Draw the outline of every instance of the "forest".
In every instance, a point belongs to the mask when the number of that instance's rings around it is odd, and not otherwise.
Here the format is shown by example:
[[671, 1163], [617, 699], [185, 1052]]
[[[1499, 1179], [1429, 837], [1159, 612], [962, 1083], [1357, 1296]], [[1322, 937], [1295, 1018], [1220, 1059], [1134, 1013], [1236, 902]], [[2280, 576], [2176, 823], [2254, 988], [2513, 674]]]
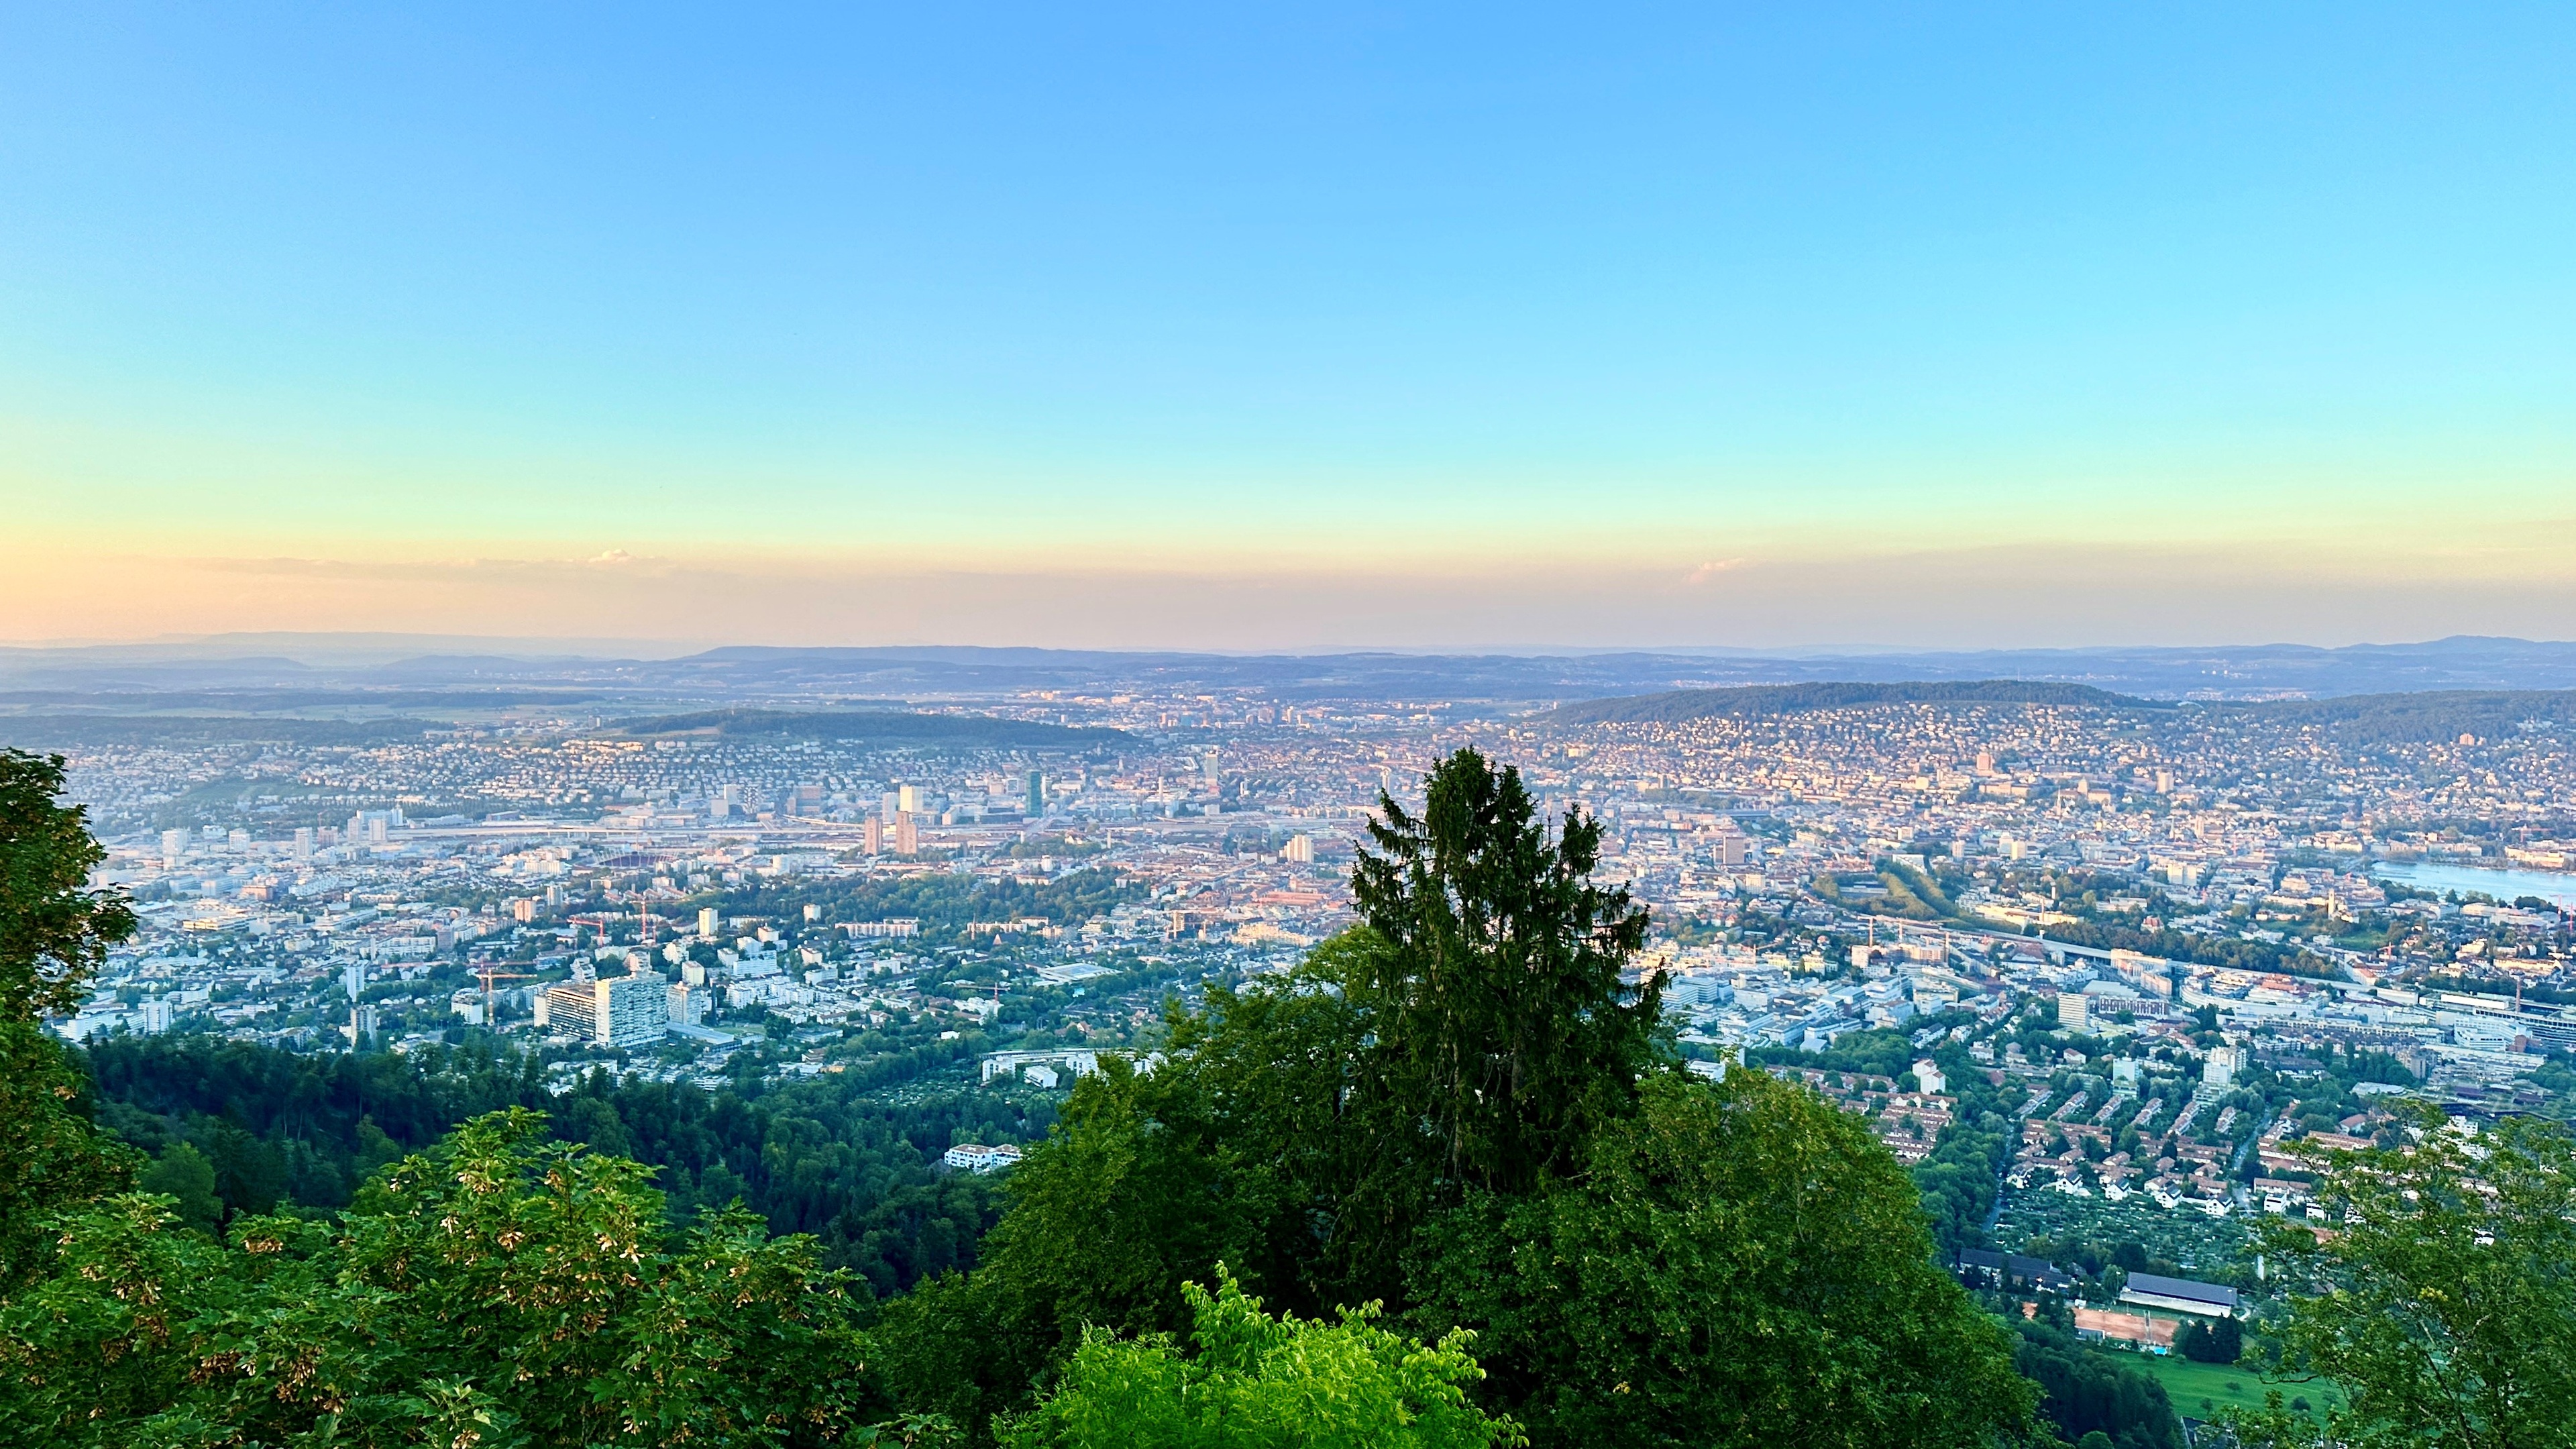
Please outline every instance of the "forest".
[[[1286, 973], [1167, 1010], [1160, 1051], [1081, 1080], [1055, 1114], [984, 1098], [886, 1097], [865, 1080], [704, 1093], [592, 1078], [557, 1096], [508, 1052], [294, 1059], [220, 1042], [117, 1042], [77, 1055], [45, 1033], [133, 922], [120, 899], [85, 884], [99, 854], [51, 759], [0, 753], [0, 1442], [75, 1445], [738, 1445], [1285, 1446], [2048, 1445], [2164, 1449], [2179, 1432], [2162, 1393], [2044, 1318], [1971, 1296], [1941, 1265], [1981, 1191], [1973, 1109], [1934, 1202], [1852, 1114], [1757, 1069], [1705, 1079], [1674, 1057], [1655, 982], [1624, 972], [1646, 938], [1645, 911], [1595, 878], [1601, 826], [1579, 814], [1551, 829], [1513, 773], [1464, 750], [1433, 769], [1419, 815], [1386, 798], [1353, 874], [1362, 922]], [[2435, 1116], [2327, 1182], [2354, 1209], [2341, 1235], [2292, 1234], [2277, 1245], [2293, 1296], [2268, 1348], [2284, 1374], [2332, 1377], [2347, 1394], [2328, 1422], [2270, 1403], [2231, 1424], [2241, 1444], [2563, 1445], [2576, 1418], [2576, 1155], [2561, 1128], [2517, 1119], [2459, 1139]], [[995, 1182], [936, 1173], [934, 1149], [974, 1133], [1034, 1139], [1022, 1163]]]
[[1027, 1113], [994, 1093], [960, 1091], [898, 1105], [873, 1101], [868, 1079], [839, 1075], [714, 1092], [593, 1072], [561, 1097], [543, 1089], [535, 1057], [472, 1046], [421, 1053], [301, 1054], [204, 1038], [113, 1038], [86, 1052], [101, 1126], [152, 1157], [141, 1185], [179, 1197], [183, 1221], [211, 1230], [245, 1215], [348, 1207], [368, 1175], [431, 1147], [468, 1120], [513, 1108], [544, 1112], [547, 1138], [647, 1165], [675, 1223], [740, 1202], [780, 1235], [809, 1234], [825, 1267], [849, 1270], [872, 1297], [902, 1292], [926, 1274], [973, 1267], [975, 1246], [1000, 1211], [989, 1179], [933, 1170], [941, 1152], [957, 1141], [1024, 1141], [1043, 1134], [1055, 1115], [1043, 1102]]

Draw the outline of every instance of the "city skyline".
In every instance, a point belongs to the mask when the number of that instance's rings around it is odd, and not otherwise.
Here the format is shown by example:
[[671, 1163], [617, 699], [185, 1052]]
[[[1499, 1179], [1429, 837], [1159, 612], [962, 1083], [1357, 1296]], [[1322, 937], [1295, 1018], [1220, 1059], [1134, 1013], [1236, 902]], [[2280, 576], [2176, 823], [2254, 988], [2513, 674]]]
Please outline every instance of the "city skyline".
[[2127, 19], [2018, 8], [1966, 19], [1877, 13], [1308, 11], [1279, 20], [1145, 12], [828, 15], [784, 9], [710, 28], [668, 14], [403, 16], [79, 11], [24, 18], [0, 70], [0, 178], [17, 203], [0, 245], [0, 638], [13, 643], [253, 630], [347, 630], [785, 644], [955, 643], [1121, 648], [2009, 647], [2576, 636], [2571, 227], [2563, 12], [2187, 11]]

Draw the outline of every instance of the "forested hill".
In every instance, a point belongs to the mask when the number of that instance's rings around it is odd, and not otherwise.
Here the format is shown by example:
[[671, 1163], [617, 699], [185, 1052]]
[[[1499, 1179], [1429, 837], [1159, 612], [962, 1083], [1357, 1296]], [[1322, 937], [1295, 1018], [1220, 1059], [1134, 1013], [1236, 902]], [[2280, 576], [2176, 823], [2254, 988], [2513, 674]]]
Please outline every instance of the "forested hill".
[[2003, 680], [1884, 683], [1828, 682], [1698, 689], [1586, 702], [1562, 707], [1542, 717], [1544, 722], [1567, 725], [1606, 723], [1673, 723], [1712, 718], [1748, 718], [1880, 704], [1991, 704], [2090, 707], [2150, 707], [2149, 702], [2076, 683]]
[[880, 1089], [969, 1059], [982, 1039], [925, 1046], [858, 1071], [773, 1086], [753, 1078], [717, 1092], [595, 1073], [559, 1096], [545, 1086], [535, 1057], [481, 1043], [415, 1053], [293, 1054], [250, 1043], [183, 1036], [105, 1039], [83, 1053], [96, 1088], [99, 1122], [153, 1159], [143, 1186], [179, 1195], [192, 1222], [210, 1230], [250, 1213], [347, 1208], [364, 1178], [407, 1153], [426, 1150], [467, 1119], [515, 1106], [544, 1110], [550, 1136], [650, 1165], [675, 1221], [741, 1198], [774, 1232], [814, 1234], [824, 1264], [854, 1270], [878, 1297], [903, 1291], [925, 1274], [973, 1265], [977, 1243], [999, 1214], [989, 1179], [938, 1172], [937, 1157], [955, 1140], [1023, 1142], [1043, 1134], [1052, 1112], [1032, 1117], [997, 1093], [931, 1092], [899, 1105], [883, 1100]]
[[1071, 727], [1043, 722], [981, 715], [923, 713], [883, 710], [812, 712], [735, 709], [637, 719], [625, 723], [621, 732], [632, 736], [717, 735], [735, 737], [832, 741], [886, 748], [1045, 748], [1071, 750], [1116, 747], [1132, 738], [1113, 729]]
[[2345, 696], [2323, 699], [2227, 703], [2202, 706], [2215, 715], [2295, 728], [2314, 727], [2345, 744], [2356, 747], [2441, 743], [2467, 735], [2483, 740], [2509, 735], [2529, 724], [2563, 731], [2576, 724], [2576, 690], [2445, 691]]

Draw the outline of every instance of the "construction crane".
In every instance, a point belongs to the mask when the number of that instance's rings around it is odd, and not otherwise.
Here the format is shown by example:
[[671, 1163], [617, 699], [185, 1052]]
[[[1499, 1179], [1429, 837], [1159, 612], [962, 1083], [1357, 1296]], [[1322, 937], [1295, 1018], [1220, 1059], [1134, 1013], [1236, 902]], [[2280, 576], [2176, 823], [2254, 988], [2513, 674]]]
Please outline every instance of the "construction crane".
[[482, 983], [484, 1012], [483, 1023], [487, 1030], [497, 1030], [497, 1019], [495, 1013], [493, 983], [498, 980], [507, 979], [515, 980], [536, 979], [533, 975], [522, 973], [509, 973], [497, 971], [487, 962], [469, 968], [471, 973], [480, 977]]

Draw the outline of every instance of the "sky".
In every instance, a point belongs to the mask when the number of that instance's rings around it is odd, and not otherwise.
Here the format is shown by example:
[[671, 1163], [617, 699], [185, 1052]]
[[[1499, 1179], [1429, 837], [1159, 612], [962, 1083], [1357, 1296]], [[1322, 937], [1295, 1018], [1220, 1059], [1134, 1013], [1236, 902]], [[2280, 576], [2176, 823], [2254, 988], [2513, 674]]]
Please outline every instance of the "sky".
[[1139, 647], [1977, 646], [2576, 637], [2576, 13], [2556, 6], [934, 6], [50, 5], [0, 3], [0, 639], [37, 642], [316, 628], [759, 643], [959, 643]]

